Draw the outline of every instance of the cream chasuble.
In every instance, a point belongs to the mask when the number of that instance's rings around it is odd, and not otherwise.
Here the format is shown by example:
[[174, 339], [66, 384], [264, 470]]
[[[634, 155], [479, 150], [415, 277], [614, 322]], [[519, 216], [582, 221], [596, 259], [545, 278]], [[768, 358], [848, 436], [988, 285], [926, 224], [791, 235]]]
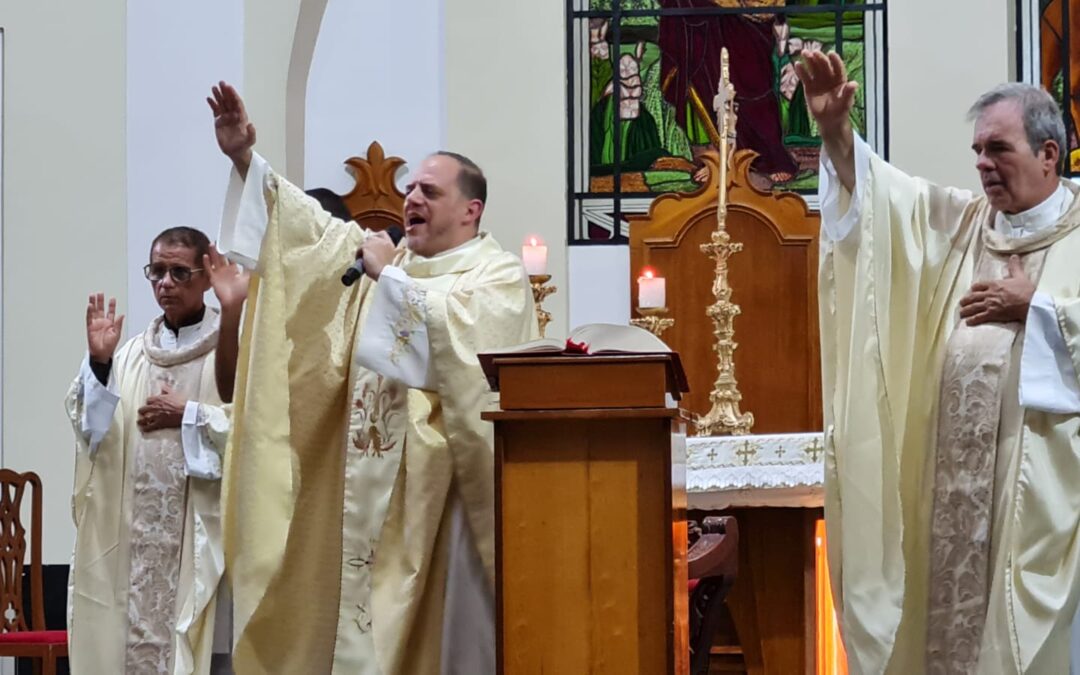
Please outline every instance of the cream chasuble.
[[[107, 404], [100, 393], [92, 397], [85, 387], [99, 385], [87, 371], [72, 385], [66, 404], [77, 438], [76, 471], [72, 505], [77, 532], [69, 589], [71, 672], [76, 673], [209, 673], [214, 638], [217, 592], [223, 572], [223, 545], [220, 518], [220, 480], [207, 477], [221, 460], [205, 454], [225, 445], [227, 422], [200, 425], [210, 442], [183, 443], [181, 429], [169, 429], [143, 434], [137, 426], [137, 410], [164, 385], [199, 405], [188, 405], [198, 415], [224, 419], [214, 380], [213, 350], [217, 340], [217, 311], [206, 309], [205, 329], [189, 347], [162, 346], [165, 329], [159, 316], [144, 333], [128, 341], [114, 354], [109, 389], [116, 394]], [[88, 435], [87, 418], [111, 403], [110, 420]]]
[[[1041, 294], [1052, 299], [1074, 374], [1080, 361], [1080, 231], [1080, 204], [1076, 200], [1055, 226], [1016, 239], [993, 231], [994, 215], [984, 198], [911, 178], [874, 156], [857, 167], [857, 189], [858, 219], [850, 236], [843, 236], [843, 218], [823, 207], [823, 229], [841, 237], [822, 236], [820, 299], [826, 436], [826, 502], [830, 566], [850, 668], [853, 673], [977, 672], [982, 673], [1067, 673], [1069, 630], [1076, 606], [1080, 563], [1080, 438], [1080, 416], [1021, 406], [1018, 389], [1029, 359], [1023, 324], [960, 327], [958, 304], [975, 280], [1001, 278], [1009, 255], [1019, 255]], [[1075, 196], [1077, 187], [1062, 183]]]
[[[240, 214], [251, 209], [250, 191], [261, 188], [270, 214], [250, 214], [265, 222], [256, 251], [244, 250], [227, 214], [220, 239], [222, 249], [240, 260], [258, 258], [259, 287], [241, 347], [234, 429], [226, 464], [226, 552], [234, 593], [237, 639], [233, 662], [238, 673], [314, 672], [419, 674], [462, 671], [445, 643], [444, 614], [452, 613], [454, 560], [475, 559], [483, 594], [493, 597], [494, 572], [493, 450], [490, 426], [479, 419], [491, 396], [474, 354], [531, 339], [537, 329], [531, 296], [520, 261], [484, 233], [464, 246], [432, 258], [422, 258], [402, 249], [377, 285], [368, 278], [348, 289], [339, 280], [366, 234], [355, 224], [334, 220], [300, 190], [269, 171], [262, 178], [249, 172]], [[428, 370], [410, 371], [419, 350], [426, 350]], [[264, 163], [258, 157], [252, 168], [257, 175]]]

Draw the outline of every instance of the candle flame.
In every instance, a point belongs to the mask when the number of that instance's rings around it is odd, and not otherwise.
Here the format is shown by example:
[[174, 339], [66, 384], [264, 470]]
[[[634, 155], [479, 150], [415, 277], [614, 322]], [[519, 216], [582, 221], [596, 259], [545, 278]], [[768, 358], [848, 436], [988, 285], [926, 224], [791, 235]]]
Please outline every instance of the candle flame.
[[652, 279], [656, 277], [656, 271], [650, 267], [647, 267], [642, 270], [641, 277], [647, 279]]
[[539, 245], [539, 241], [537, 237], [534, 236], [529, 238], [529, 245], [534, 247]]

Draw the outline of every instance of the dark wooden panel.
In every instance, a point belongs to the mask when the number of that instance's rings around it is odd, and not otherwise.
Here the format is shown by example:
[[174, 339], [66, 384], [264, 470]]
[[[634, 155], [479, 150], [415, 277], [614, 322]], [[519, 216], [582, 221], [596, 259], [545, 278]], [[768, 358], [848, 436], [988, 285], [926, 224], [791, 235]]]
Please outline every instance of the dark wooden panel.
[[[735, 517], [739, 525], [739, 576], [728, 597], [727, 603], [734, 625], [745, 671], [753, 675], [789, 675], [814, 673], [816, 634], [813, 610], [815, 606], [814, 549], [815, 524], [822, 516], [821, 509], [775, 508], [740, 508], [718, 513]], [[716, 513], [690, 512], [690, 518], [697, 520]]]
[[[755, 414], [754, 434], [821, 430], [821, 406], [816, 285], [819, 219], [798, 195], [761, 192], [750, 184], [748, 173], [753, 152], [735, 152], [729, 190], [727, 229], [733, 240], [745, 247], [731, 258], [728, 276], [733, 302], [739, 305], [742, 313], [735, 319], [736, 375], [743, 398], [742, 410]], [[717, 374], [712, 322], [705, 311], [713, 302], [714, 262], [699, 249], [715, 231], [718, 187], [715, 178], [694, 195], [668, 195], [655, 200], [648, 215], [630, 217], [632, 302], [636, 307], [636, 276], [645, 265], [655, 267], [667, 280], [667, 304], [676, 323], [662, 337], [680, 355], [692, 390], [683, 400], [684, 408], [701, 415], [710, 409], [709, 395]], [[714, 152], [703, 157], [713, 176], [717, 175], [719, 157]]]

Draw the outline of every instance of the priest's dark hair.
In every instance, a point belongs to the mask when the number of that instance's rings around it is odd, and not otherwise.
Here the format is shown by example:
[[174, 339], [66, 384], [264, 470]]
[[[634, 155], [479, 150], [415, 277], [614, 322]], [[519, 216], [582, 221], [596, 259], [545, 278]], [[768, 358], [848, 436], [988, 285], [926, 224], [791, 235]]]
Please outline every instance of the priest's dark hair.
[[342, 196], [327, 188], [323, 187], [318, 187], [305, 190], [305, 193], [319, 202], [320, 206], [334, 217], [349, 223], [354, 219], [344, 201]]
[[166, 229], [157, 235], [151, 244], [150, 253], [151, 258], [154, 247], [161, 243], [165, 245], [188, 247], [195, 250], [195, 259], [196, 265], [201, 265], [203, 256], [209, 253], [210, 241], [206, 234], [194, 228], [183, 226], [179, 226]]
[[486, 204], [487, 196], [487, 182], [483, 172], [477, 164], [467, 157], [458, 153], [447, 151], [437, 151], [435, 155], [452, 158], [457, 161], [460, 167], [457, 181], [459, 188], [464, 196], [469, 199], [476, 199]]

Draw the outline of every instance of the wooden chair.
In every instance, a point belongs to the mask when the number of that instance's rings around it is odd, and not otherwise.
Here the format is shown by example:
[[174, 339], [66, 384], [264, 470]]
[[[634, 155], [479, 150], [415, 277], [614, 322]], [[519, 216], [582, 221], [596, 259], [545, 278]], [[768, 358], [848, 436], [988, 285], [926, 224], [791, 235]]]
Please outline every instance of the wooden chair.
[[738, 570], [738, 527], [735, 518], [729, 516], [705, 518], [699, 533], [695, 523], [691, 523], [691, 544], [688, 554], [688, 569], [690, 600], [689, 607], [689, 630], [691, 653], [690, 675], [705, 675], [709, 672], [711, 651], [715, 635], [723, 619], [724, 603], [728, 593], [735, 582]]
[[[42, 526], [42, 490], [40, 478], [33, 472], [20, 473], [7, 469], [0, 469], [0, 631], [0, 656], [34, 659], [34, 673], [44, 675], [55, 675], [57, 660], [68, 655], [66, 630], [45, 630], [42, 578], [41, 530]], [[24, 608], [23, 583], [27, 545], [27, 531], [22, 519], [21, 505], [28, 485], [32, 487], [30, 550], [30, 624], [26, 619]]]
[[405, 160], [396, 156], [387, 157], [381, 144], [376, 141], [371, 143], [368, 149], [366, 158], [352, 157], [344, 161], [355, 182], [353, 189], [341, 197], [356, 222], [366, 229], [381, 231], [393, 226], [403, 227], [404, 194], [397, 188], [395, 179], [398, 173], [405, 165]]

